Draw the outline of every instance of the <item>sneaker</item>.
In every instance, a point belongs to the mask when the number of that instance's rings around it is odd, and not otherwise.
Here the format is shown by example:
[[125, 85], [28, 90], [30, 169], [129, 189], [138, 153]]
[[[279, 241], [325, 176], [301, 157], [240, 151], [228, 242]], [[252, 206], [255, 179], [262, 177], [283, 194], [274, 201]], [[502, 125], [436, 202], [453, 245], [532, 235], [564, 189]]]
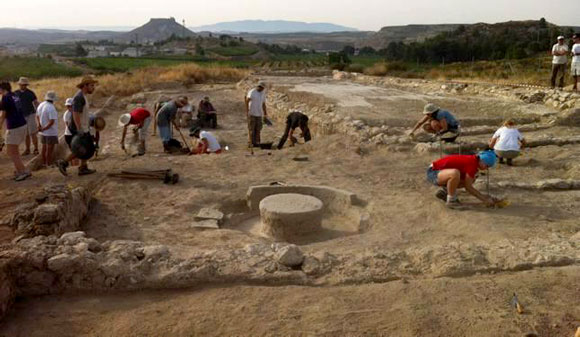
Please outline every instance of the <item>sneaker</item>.
[[64, 176], [68, 176], [67, 171], [68, 166], [69, 166], [68, 162], [67, 162], [63, 160], [60, 160], [56, 162], [56, 166], [59, 170], [62, 175]]
[[32, 176], [33, 175], [29, 172], [25, 172], [18, 175], [13, 179], [18, 182], [23, 181]]
[[87, 167], [80, 167], [78, 171], [78, 176], [81, 176], [88, 175], [96, 173], [96, 170], [90, 169]]
[[454, 200], [446, 201], [446, 207], [452, 209], [461, 209], [465, 207], [460, 203], [461, 202], [457, 199]]
[[39, 155], [39, 150], [37, 149], [35, 149], [33, 153], [33, 155]]
[[436, 197], [437, 198], [445, 202], [447, 201], [447, 197], [448, 193], [446, 188], [442, 188], [438, 190], [435, 195]]
[[26, 150], [20, 155], [25, 156], [30, 155], [31, 154], [30, 150]]

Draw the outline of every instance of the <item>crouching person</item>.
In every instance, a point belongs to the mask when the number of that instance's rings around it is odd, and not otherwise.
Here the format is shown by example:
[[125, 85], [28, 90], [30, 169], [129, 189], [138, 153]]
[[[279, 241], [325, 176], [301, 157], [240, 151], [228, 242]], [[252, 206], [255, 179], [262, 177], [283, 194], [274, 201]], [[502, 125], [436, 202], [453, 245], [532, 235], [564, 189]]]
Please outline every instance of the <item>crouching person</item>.
[[446, 201], [446, 206], [453, 209], [457, 209], [463, 207], [457, 197], [457, 190], [462, 187], [469, 193], [490, 207], [494, 206], [499, 200], [484, 195], [473, 186], [478, 171], [487, 169], [495, 166], [497, 159], [496, 155], [491, 151], [484, 151], [476, 155], [452, 155], [433, 162], [427, 170], [427, 180], [434, 185], [442, 188], [437, 192], [436, 197]]
[[139, 143], [138, 154], [141, 156], [145, 154], [146, 150], [146, 141], [148, 134], [148, 130], [152, 119], [149, 111], [143, 108], [137, 108], [130, 113], [121, 115], [119, 121], [119, 125], [123, 127], [122, 135], [121, 140], [121, 147], [124, 152], [125, 148], [125, 140], [128, 127], [131, 125], [135, 126], [134, 132], [138, 132], [140, 144]]
[[189, 135], [198, 139], [198, 145], [196, 149], [192, 151], [192, 154], [212, 154], [210, 153], [219, 154], [222, 152], [221, 147], [218, 141], [214, 135], [210, 132], [206, 131], [202, 131], [198, 128], [195, 128]]
[[505, 158], [507, 161], [507, 166], [513, 166], [513, 160], [519, 156], [521, 151], [521, 147], [526, 145], [525, 139], [516, 126], [514, 121], [510, 119], [505, 122], [503, 127], [497, 130], [490, 141], [489, 147], [494, 149], [499, 159], [500, 164], [503, 164]]
[[409, 134], [410, 137], [414, 137], [414, 133], [421, 127], [427, 133], [435, 134], [440, 137], [444, 141], [450, 143], [454, 142], [460, 135], [460, 125], [455, 116], [448, 111], [442, 109], [433, 103], [425, 105], [423, 113], [424, 117], [418, 122], [416, 124], [413, 129]]
[[309, 118], [304, 114], [300, 111], [294, 110], [287, 116], [286, 123], [286, 128], [279, 143], [277, 147], [278, 149], [282, 149], [289, 137], [290, 139], [290, 146], [294, 146], [298, 141], [294, 135], [295, 129], [300, 128], [301, 132], [300, 137], [304, 138], [305, 143], [311, 141], [311, 134], [308, 125]]

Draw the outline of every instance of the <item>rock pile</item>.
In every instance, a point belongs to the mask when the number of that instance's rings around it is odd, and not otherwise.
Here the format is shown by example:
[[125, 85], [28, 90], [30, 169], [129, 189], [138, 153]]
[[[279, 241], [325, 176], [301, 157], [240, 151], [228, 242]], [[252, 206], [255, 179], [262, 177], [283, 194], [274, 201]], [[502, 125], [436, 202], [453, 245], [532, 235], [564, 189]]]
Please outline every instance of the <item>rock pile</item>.
[[71, 189], [63, 185], [51, 185], [44, 188], [42, 193], [37, 196], [35, 201], [30, 203], [21, 205], [14, 213], [10, 221], [10, 226], [15, 229], [15, 232], [23, 237], [33, 237], [39, 235], [44, 235], [61, 234], [67, 232], [74, 231], [80, 228], [80, 223], [87, 215], [91, 198], [90, 194], [87, 189], [80, 187]]

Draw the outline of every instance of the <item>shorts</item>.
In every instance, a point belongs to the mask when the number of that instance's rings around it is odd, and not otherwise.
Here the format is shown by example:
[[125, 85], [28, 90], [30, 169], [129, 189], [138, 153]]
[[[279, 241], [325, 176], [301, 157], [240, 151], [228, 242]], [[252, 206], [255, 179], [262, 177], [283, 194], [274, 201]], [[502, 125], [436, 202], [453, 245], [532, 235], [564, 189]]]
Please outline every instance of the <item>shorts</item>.
[[520, 154], [520, 151], [511, 150], [507, 151], [495, 150], [496, 155], [501, 158], [509, 159], [513, 159], [517, 158]]
[[580, 77], [580, 62], [573, 62], [571, 66], [571, 75], [575, 77]]
[[25, 140], [27, 133], [27, 127], [28, 126], [24, 125], [23, 126], [16, 128], [12, 129], [8, 129], [5, 134], [5, 143], [8, 145], [18, 145], [22, 144]]
[[40, 136], [41, 144], [48, 145], [57, 145], [59, 142], [58, 136], [46, 136], [42, 135]]
[[148, 130], [151, 123], [152, 119], [151, 117], [147, 117], [144, 121], [143, 123], [143, 127], [139, 128], [138, 133], [139, 131], [139, 140], [142, 141], [146, 141], [149, 132]]
[[451, 129], [450, 129], [441, 134], [441, 140], [447, 143], [453, 143], [461, 134], [460, 127], [455, 128]]
[[38, 128], [36, 120], [36, 114], [32, 114], [25, 117], [27, 124], [26, 136], [27, 135], [29, 135], [38, 133]]
[[427, 181], [431, 183], [436, 186], [439, 186], [438, 179], [439, 170], [433, 170], [433, 168], [431, 167], [429, 167], [426, 173]]
[[70, 149], [72, 141], [74, 136], [72, 135], [65, 135], [65, 141], [69, 147], [69, 149]]

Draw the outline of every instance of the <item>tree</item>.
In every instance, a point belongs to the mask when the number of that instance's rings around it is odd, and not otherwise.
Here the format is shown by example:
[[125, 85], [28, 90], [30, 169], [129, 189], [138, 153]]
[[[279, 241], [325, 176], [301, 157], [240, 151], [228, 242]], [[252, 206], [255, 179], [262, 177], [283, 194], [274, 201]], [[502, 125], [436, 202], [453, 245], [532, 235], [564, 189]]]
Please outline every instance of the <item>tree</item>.
[[354, 55], [355, 53], [355, 48], [352, 46], [348, 45], [344, 47], [342, 51], [344, 53], [347, 55]]
[[88, 52], [83, 48], [82, 44], [78, 43], [77, 42], [75, 49], [75, 55], [79, 57], [84, 57], [88, 55]]
[[547, 28], [547, 24], [546, 19], [542, 17], [539, 21], [539, 28], [543, 28], [541, 29]]

